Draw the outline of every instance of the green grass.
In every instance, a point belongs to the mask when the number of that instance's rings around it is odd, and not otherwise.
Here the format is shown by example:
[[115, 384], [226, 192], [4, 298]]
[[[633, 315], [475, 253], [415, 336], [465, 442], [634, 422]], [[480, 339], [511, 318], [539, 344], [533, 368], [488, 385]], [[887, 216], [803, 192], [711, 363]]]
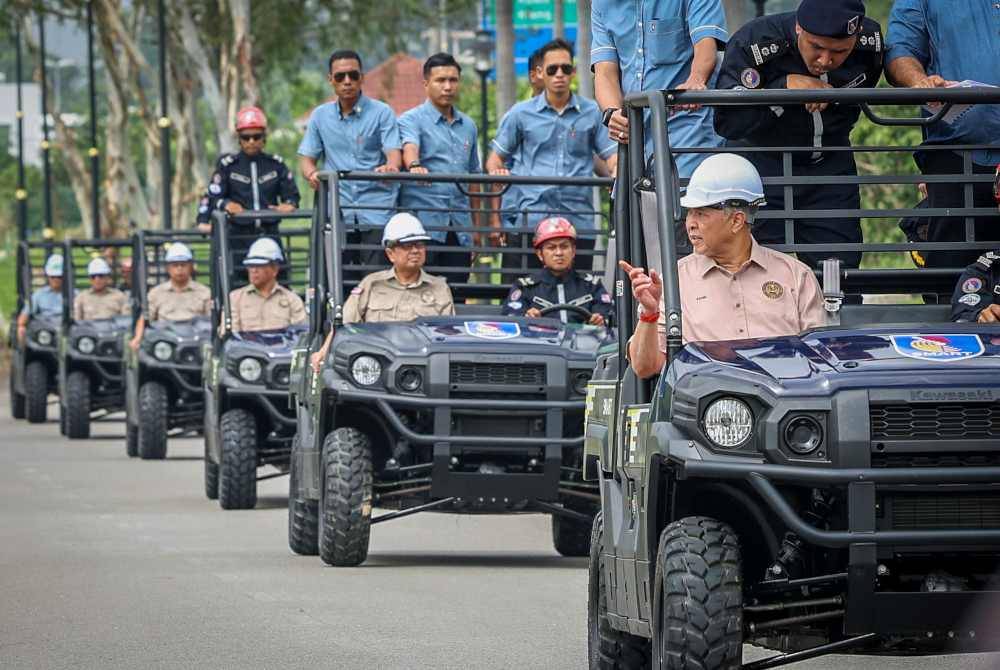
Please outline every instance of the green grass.
[[11, 315], [16, 307], [17, 298], [16, 285], [16, 254], [12, 251], [2, 250], [0, 254], [0, 297], [0, 323], [6, 324]]

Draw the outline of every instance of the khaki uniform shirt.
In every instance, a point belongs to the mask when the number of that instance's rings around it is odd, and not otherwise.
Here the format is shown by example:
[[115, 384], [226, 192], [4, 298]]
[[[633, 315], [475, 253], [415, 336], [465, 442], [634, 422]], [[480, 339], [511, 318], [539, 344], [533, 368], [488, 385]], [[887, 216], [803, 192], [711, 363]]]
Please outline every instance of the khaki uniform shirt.
[[149, 318], [152, 322], [163, 319], [173, 321], [189, 320], [197, 316], [206, 316], [210, 313], [212, 299], [210, 289], [206, 286], [192, 280], [182, 289], [177, 291], [169, 280], [150, 290], [147, 297]]
[[390, 269], [369, 274], [352, 291], [344, 307], [343, 323], [368, 322], [406, 321], [425, 316], [454, 315], [454, 308], [452, 294], [444, 278], [432, 276], [422, 270], [417, 282], [410, 285], [402, 285], [395, 275], [395, 270]]
[[[753, 240], [750, 259], [735, 274], [727, 271], [705, 255], [691, 254], [678, 262], [679, 286], [683, 319], [682, 337], [684, 342], [701, 341], [720, 341], [795, 335], [812, 328], [825, 326], [827, 321], [820, 286], [814, 274], [805, 264], [790, 256], [761, 246]], [[662, 307], [659, 328], [661, 350], [665, 350], [664, 311]]]
[[232, 330], [236, 332], [280, 329], [306, 321], [307, 317], [303, 302], [295, 293], [277, 284], [269, 296], [263, 297], [251, 283], [230, 293], [230, 300], [232, 319]]
[[91, 287], [79, 293], [74, 300], [74, 320], [85, 320], [106, 319], [121, 315], [126, 315], [130, 313], [128, 297], [125, 293], [109, 286], [101, 294], [95, 293]]

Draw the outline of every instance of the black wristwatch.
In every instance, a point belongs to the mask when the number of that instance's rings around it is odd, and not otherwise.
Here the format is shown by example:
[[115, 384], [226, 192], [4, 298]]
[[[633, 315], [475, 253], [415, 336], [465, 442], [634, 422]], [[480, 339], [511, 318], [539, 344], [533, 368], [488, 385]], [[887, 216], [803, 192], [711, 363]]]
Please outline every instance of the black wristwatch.
[[619, 111], [619, 108], [609, 108], [604, 111], [602, 117], [602, 125], [608, 127], [610, 123], [611, 118], [615, 113]]
[[419, 160], [413, 160], [415, 161], [411, 161], [408, 165], [408, 169], [411, 169], [415, 167], [421, 167], [421, 164]]

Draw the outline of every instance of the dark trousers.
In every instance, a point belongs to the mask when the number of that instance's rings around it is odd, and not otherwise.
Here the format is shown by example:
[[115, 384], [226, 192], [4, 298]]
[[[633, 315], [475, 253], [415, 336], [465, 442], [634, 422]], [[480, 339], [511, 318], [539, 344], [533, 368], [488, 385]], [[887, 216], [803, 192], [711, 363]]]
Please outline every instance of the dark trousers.
[[[793, 187], [793, 210], [829, 209], [833, 210], [860, 209], [860, 192], [857, 184], [823, 184], [821, 177], [828, 176], [857, 175], [857, 170], [853, 155], [848, 152], [827, 152], [818, 163], [793, 164], [793, 176], [819, 177], [821, 183], [813, 185], [798, 185]], [[860, 219], [852, 217], [822, 218], [795, 218], [793, 224], [794, 240], [796, 244], [817, 244], [860, 243], [862, 239]], [[827, 252], [818, 247], [816, 251], [796, 252], [797, 257], [811, 267], [818, 268], [826, 258], [839, 258], [845, 268], [858, 268], [861, 258], [861, 252]], [[754, 229], [754, 237], [759, 242], [767, 244], [786, 244], [784, 219], [759, 220]], [[748, 159], [756, 166], [762, 177], [776, 177], [782, 175], [782, 158], [780, 154], [747, 154]], [[766, 186], [765, 190], [766, 206], [763, 210], [780, 210], [785, 208], [784, 186]]]
[[[444, 277], [449, 284], [462, 284], [468, 282], [472, 260], [472, 253], [464, 250], [444, 249], [442, 247], [460, 247], [458, 236], [454, 231], [449, 230], [444, 242], [431, 242], [428, 247], [426, 265], [432, 268], [428, 271], [432, 274], [437, 274]], [[450, 268], [447, 270], [437, 270], [433, 268]]]
[[345, 270], [343, 274], [344, 281], [357, 283], [368, 274], [388, 267], [389, 263], [381, 244], [383, 230], [375, 228], [348, 228], [346, 236], [347, 244], [352, 246], [363, 245], [374, 246], [378, 248], [348, 250], [345, 256], [347, 266], [355, 266], [350, 270]]
[[[962, 174], [963, 166], [963, 157], [951, 151], [928, 151], [918, 153], [915, 159], [924, 175]], [[951, 217], [929, 217], [927, 236], [928, 242], [957, 242], [966, 240], [964, 216]], [[966, 208], [964, 192], [965, 183], [927, 183], [929, 208]], [[955, 267], [962, 268], [974, 262], [983, 251], [997, 248], [997, 244], [986, 243], [981, 249], [961, 251], [929, 251], [925, 253], [926, 267]], [[1000, 215], [996, 213], [986, 216], [974, 217], [976, 240], [997, 240], [1000, 236]], [[992, 191], [992, 183], [973, 183], [972, 207], [996, 209]], [[993, 174], [996, 168], [972, 164], [974, 174]]]

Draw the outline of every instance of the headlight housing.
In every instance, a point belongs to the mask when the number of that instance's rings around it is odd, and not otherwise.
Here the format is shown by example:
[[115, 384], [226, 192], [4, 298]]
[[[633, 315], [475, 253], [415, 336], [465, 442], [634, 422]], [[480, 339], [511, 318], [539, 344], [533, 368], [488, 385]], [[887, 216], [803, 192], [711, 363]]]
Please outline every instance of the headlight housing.
[[752, 435], [754, 422], [753, 414], [749, 406], [741, 400], [731, 397], [724, 397], [711, 402], [705, 410], [702, 421], [704, 430], [709, 439], [718, 447], [729, 449], [737, 448], [744, 444]]
[[416, 367], [404, 367], [399, 372], [397, 376], [397, 384], [401, 390], [411, 393], [419, 391], [422, 386], [423, 380], [423, 374], [421, 369]]
[[171, 359], [173, 355], [174, 349], [173, 345], [171, 343], [164, 341], [159, 341], [154, 344], [152, 351], [155, 358], [160, 361], [167, 361]]
[[249, 383], [255, 383], [261, 379], [263, 371], [263, 367], [258, 359], [251, 357], [245, 357], [239, 361], [237, 368], [239, 376], [245, 381]]
[[586, 395], [587, 387], [592, 375], [591, 371], [587, 370], [572, 372], [572, 390], [575, 395]]
[[811, 416], [805, 415], [791, 417], [785, 425], [783, 435], [785, 443], [791, 451], [798, 455], [805, 456], [813, 453], [822, 445], [823, 437], [823, 428], [819, 421]]
[[36, 341], [39, 345], [44, 346], [51, 346], [54, 340], [54, 336], [52, 331], [43, 329], [38, 331], [35, 336]]
[[86, 336], [78, 338], [76, 345], [78, 350], [85, 355], [89, 355], [95, 352], [96, 344], [95, 340], [92, 337]]
[[378, 359], [372, 356], [366, 355], [362, 355], [355, 358], [351, 366], [351, 375], [355, 382], [362, 386], [372, 386], [378, 383], [381, 377], [382, 371], [382, 366]]

